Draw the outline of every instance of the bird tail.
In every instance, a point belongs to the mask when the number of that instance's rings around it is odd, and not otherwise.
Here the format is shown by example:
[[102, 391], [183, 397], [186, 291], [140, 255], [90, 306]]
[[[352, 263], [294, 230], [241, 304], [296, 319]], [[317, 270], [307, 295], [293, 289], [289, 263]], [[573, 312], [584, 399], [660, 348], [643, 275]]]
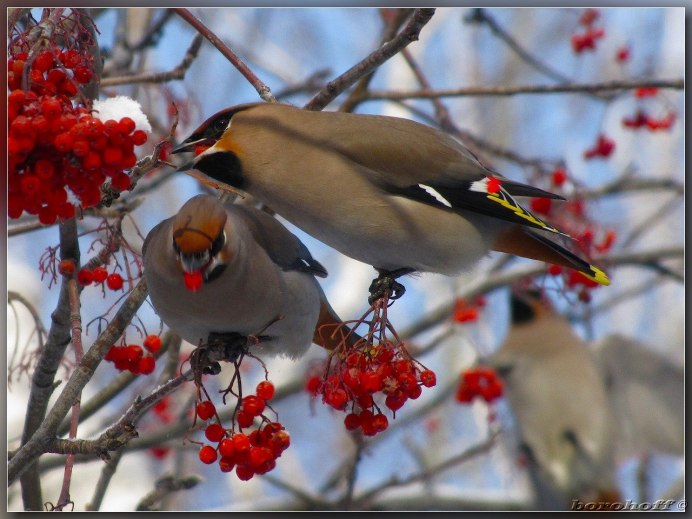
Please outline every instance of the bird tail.
[[515, 226], [501, 234], [492, 248], [496, 251], [517, 255], [574, 269], [593, 281], [601, 285], [609, 285], [610, 281], [607, 275], [601, 270], [554, 241], [545, 237], [534, 231], [525, 227]]
[[342, 321], [326, 300], [323, 298], [321, 303], [319, 317], [315, 330], [313, 338], [314, 343], [332, 352], [339, 347], [353, 347], [356, 343], [362, 339], [354, 330]]

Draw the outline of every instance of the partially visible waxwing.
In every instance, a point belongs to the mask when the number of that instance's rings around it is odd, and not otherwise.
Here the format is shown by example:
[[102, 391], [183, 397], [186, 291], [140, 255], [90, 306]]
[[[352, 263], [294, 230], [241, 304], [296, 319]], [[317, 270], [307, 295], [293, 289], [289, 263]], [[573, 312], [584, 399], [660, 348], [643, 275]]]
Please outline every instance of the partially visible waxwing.
[[613, 449], [613, 421], [607, 391], [594, 357], [587, 343], [577, 336], [567, 320], [553, 310], [546, 298], [537, 294], [524, 294], [511, 297], [512, 322], [506, 338], [500, 349], [483, 362], [495, 369], [504, 381], [505, 393], [514, 416], [520, 447], [527, 464], [535, 492], [535, 507], [542, 509], [569, 509], [574, 498], [582, 502], [599, 501], [617, 501], [619, 497], [615, 483], [615, 465]]
[[213, 341], [227, 341], [231, 347], [240, 336], [237, 348], [244, 347], [246, 337], [254, 338], [252, 353], [269, 356], [278, 355], [293, 358], [302, 356], [313, 342], [330, 349], [334, 348], [335, 335], [320, 332], [324, 324], [331, 333], [340, 322], [327, 300], [315, 276], [324, 277], [328, 273], [312, 256], [304, 244], [278, 221], [267, 213], [252, 207], [223, 203], [213, 196], [199, 195], [187, 201], [176, 215], [161, 222], [150, 231], [143, 246], [144, 274], [153, 307], [166, 325], [187, 341], [199, 347]]
[[208, 118], [171, 153], [191, 152], [199, 147], [207, 148], [179, 170], [196, 169], [216, 181], [247, 192], [310, 235], [346, 255], [375, 267], [380, 274], [371, 287], [372, 300], [389, 287], [397, 294], [403, 293], [403, 286], [395, 281], [398, 277], [416, 271], [454, 275], [472, 267], [491, 250], [544, 261], [576, 269], [600, 284], [610, 284], [607, 275], [560, 244], [564, 234], [521, 206], [514, 197], [561, 197], [540, 189], [508, 179], [482, 165], [463, 144], [438, 129], [403, 118], [338, 112], [316, 112], [278, 103], [250, 103], [227, 108]]
[[659, 352], [640, 342], [622, 335], [611, 335], [595, 343], [594, 347], [610, 398], [617, 427], [617, 445], [619, 457], [625, 457], [661, 453], [676, 456], [684, 456], [685, 424], [685, 390], [684, 369]]

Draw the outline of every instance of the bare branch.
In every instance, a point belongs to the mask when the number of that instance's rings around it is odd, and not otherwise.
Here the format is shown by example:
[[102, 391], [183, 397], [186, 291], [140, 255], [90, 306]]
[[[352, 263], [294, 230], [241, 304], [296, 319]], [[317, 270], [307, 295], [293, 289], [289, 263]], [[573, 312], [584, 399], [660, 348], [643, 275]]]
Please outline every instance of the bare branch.
[[340, 94], [361, 78], [367, 75], [418, 38], [421, 30], [429, 21], [435, 13], [435, 9], [422, 8], [415, 10], [408, 24], [396, 37], [382, 46], [360, 62], [334, 80], [328, 83], [323, 90], [311, 99], [304, 107], [309, 110], [321, 110]]
[[569, 78], [549, 67], [533, 56], [527, 51], [506, 31], [501, 27], [493, 17], [488, 14], [486, 9], [480, 8], [475, 8], [464, 20], [471, 23], [486, 24], [495, 35], [504, 42], [524, 61], [545, 75], [558, 82], [565, 83], [571, 82]]
[[173, 69], [167, 72], [142, 74], [136, 75], [111, 77], [102, 79], [100, 83], [101, 87], [107, 87], [126, 84], [147, 83], [162, 83], [177, 80], [183, 80], [187, 71], [197, 56], [203, 40], [202, 35], [197, 34], [193, 40], [184, 57], [180, 64]]
[[262, 99], [269, 102], [275, 102], [276, 100], [272, 94], [268, 86], [263, 83], [235, 53], [186, 8], [174, 8], [175, 13], [177, 14], [191, 25], [221, 52], [234, 66], [252, 85], [255, 88]]
[[83, 388], [88, 383], [106, 352], [122, 333], [146, 297], [147, 293], [145, 280], [141, 280], [129, 295], [107, 327], [84, 356], [81, 362], [68, 381], [53, 407], [38, 428], [16, 453], [8, 464], [8, 483], [11, 484], [29, 468], [42, 453], [46, 452], [47, 445], [55, 435], [58, 427]]
[[405, 486], [414, 483], [427, 480], [441, 472], [487, 452], [495, 445], [496, 438], [499, 436], [499, 430], [491, 433], [487, 439], [480, 443], [468, 449], [437, 464], [405, 478], [401, 478], [395, 475], [388, 480], [372, 488], [358, 497], [355, 503], [357, 507], [361, 509], [389, 488]]
[[203, 481], [201, 477], [197, 475], [192, 475], [184, 477], [176, 477], [172, 475], [166, 475], [159, 478], [155, 484], [155, 489], [144, 497], [139, 503], [136, 508], [137, 511], [155, 511], [159, 509], [155, 506], [170, 494], [182, 490], [187, 490], [193, 488]]
[[[544, 264], [533, 263], [520, 266], [503, 273], [498, 273], [480, 280], [469, 284], [458, 297], [467, 298], [472, 298], [478, 295], [491, 292], [501, 287], [510, 285], [519, 279], [546, 275], [548, 267]], [[671, 258], [683, 258], [685, 249], [681, 246], [668, 246], [641, 252], [625, 252], [601, 258], [595, 258], [595, 262], [606, 264], [611, 267], [626, 265], [638, 265], [650, 268], [655, 268], [659, 261]], [[454, 307], [454, 301], [445, 304], [423, 316], [419, 321], [410, 326], [400, 333], [402, 339], [414, 337], [450, 318]]]
[[422, 89], [414, 91], [370, 91], [363, 94], [363, 101], [376, 100], [428, 99], [446, 97], [487, 96], [509, 96], [521, 94], [552, 94], [575, 93], [618, 92], [643, 88], [655, 88], [680, 90], [684, 89], [684, 79], [641, 79], [639, 80], [617, 80], [598, 83], [574, 83], [554, 85], [499, 86], [495, 87], [472, 87], [453, 89]]
[[[51, 324], [45, 346], [41, 351], [33, 376], [23, 432], [20, 453], [40, 428], [45, 417], [50, 397], [55, 388], [54, 379], [71, 338], [69, 293], [69, 279], [63, 276], [56, 308], [51, 315]], [[21, 482], [24, 508], [28, 510], [40, 510], [43, 504], [38, 469], [35, 463], [26, 461], [22, 466], [23, 476]], [[77, 236], [76, 222], [74, 218], [59, 224], [60, 242], [60, 259], [72, 259], [78, 267], [80, 254]]]

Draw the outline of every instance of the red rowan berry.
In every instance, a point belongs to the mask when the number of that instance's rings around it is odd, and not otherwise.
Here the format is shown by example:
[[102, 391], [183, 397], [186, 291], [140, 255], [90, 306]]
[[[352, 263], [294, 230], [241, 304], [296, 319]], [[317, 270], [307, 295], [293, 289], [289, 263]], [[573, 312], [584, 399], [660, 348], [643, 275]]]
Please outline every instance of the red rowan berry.
[[199, 458], [201, 462], [206, 464], [210, 464], [214, 463], [217, 459], [217, 453], [215, 449], [209, 445], [205, 445], [200, 449], [199, 454]]
[[107, 277], [106, 282], [109, 289], [114, 290], [118, 290], [122, 289], [123, 285], [123, 280], [120, 274], [116, 273], [112, 273]]
[[196, 413], [198, 417], [202, 420], [207, 420], [216, 414], [216, 410], [214, 404], [210, 401], [204, 401], [197, 404], [196, 409]]

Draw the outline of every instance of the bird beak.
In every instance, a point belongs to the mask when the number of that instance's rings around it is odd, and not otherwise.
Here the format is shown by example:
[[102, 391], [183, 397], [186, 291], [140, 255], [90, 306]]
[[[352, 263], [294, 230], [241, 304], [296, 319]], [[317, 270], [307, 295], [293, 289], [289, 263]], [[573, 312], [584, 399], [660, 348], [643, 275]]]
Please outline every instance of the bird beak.
[[204, 254], [189, 255], [181, 254], [179, 256], [180, 263], [184, 271], [189, 273], [199, 271], [203, 271], [209, 264], [211, 259], [209, 254], [206, 250]]
[[171, 150], [170, 154], [175, 154], [185, 152], [191, 152], [195, 150], [196, 146], [204, 145], [205, 146], [212, 146], [215, 142], [215, 140], [210, 138], [205, 137], [194, 140], [190, 140], [192, 136], [184, 141], [176, 147]]

